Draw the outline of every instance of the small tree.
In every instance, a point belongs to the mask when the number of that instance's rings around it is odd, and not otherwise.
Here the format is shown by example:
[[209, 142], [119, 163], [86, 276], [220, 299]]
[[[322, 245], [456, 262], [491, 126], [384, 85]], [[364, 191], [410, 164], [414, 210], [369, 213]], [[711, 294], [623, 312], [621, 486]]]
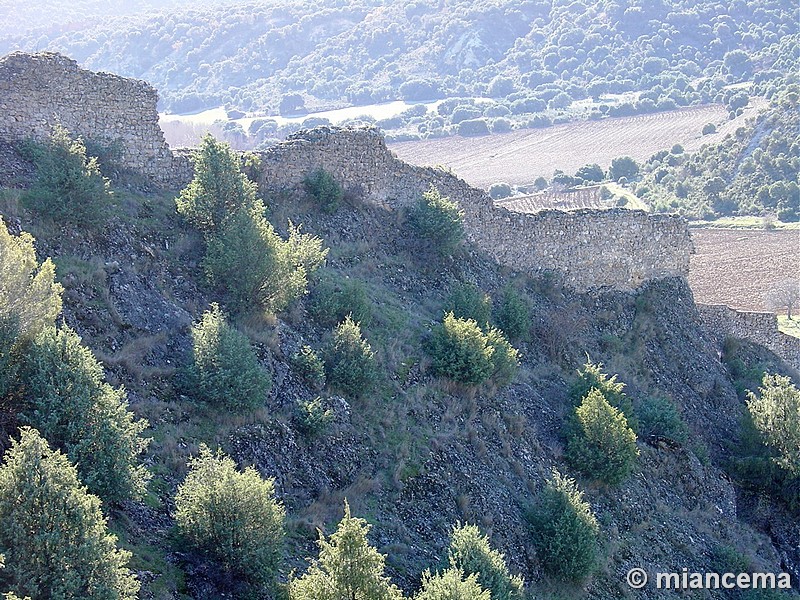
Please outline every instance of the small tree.
[[61, 310], [63, 286], [55, 282], [55, 266], [49, 258], [40, 264], [37, 260], [33, 236], [24, 232], [17, 236], [11, 235], [0, 217], [0, 321], [13, 321], [20, 335], [33, 336], [47, 326], [52, 326]]
[[442, 256], [451, 255], [463, 241], [464, 233], [463, 219], [464, 215], [457, 203], [441, 195], [435, 187], [431, 186], [428, 192], [424, 193], [422, 197], [410, 212], [408, 221], [412, 230], [416, 235], [424, 240]]
[[109, 181], [102, 176], [96, 157], [87, 158], [86, 147], [81, 137], [73, 139], [67, 129], [60, 125], [55, 125], [48, 141], [43, 144], [32, 142], [27, 143], [23, 151], [35, 162], [37, 173], [36, 178], [31, 188], [23, 195], [22, 200], [30, 208], [59, 222], [67, 221], [81, 225], [91, 225], [101, 219], [112, 198]]
[[576, 423], [569, 435], [566, 456], [571, 465], [586, 475], [613, 485], [619, 483], [627, 477], [634, 465], [638, 454], [636, 443], [636, 435], [628, 425], [624, 415], [618, 410], [610, 405], [599, 390], [592, 389], [575, 411]]
[[52, 450], [35, 429], [22, 428], [19, 441], [13, 439], [0, 468], [0, 550], [5, 554], [7, 575], [13, 592], [35, 598], [83, 598], [93, 600], [135, 600], [140, 584], [126, 567], [130, 553], [116, 548], [116, 537], [108, 533], [99, 498], [90, 494], [80, 482], [75, 468], [62, 453]]
[[789, 377], [785, 377], [775, 374], [765, 374], [758, 395], [750, 391], [747, 397], [747, 407], [753, 422], [765, 444], [778, 452], [775, 462], [796, 477], [800, 477], [800, 391], [792, 383]]
[[589, 504], [585, 501], [574, 480], [563, 476], [554, 469], [552, 475], [541, 492], [528, 516], [539, 559], [545, 571], [558, 578], [569, 580], [580, 580], [589, 575], [595, 567], [599, 528], [597, 520]]
[[526, 298], [521, 294], [512, 286], [508, 286], [503, 290], [503, 295], [494, 315], [496, 323], [500, 328], [509, 338], [519, 340], [526, 341], [530, 335], [530, 309]]
[[307, 191], [314, 199], [323, 212], [330, 214], [335, 213], [343, 197], [343, 191], [341, 187], [333, 177], [331, 173], [321, 168], [319, 168], [308, 174], [304, 180], [304, 184]]
[[648, 437], [664, 438], [678, 444], [682, 445], [686, 443], [688, 436], [688, 428], [674, 403], [665, 398], [653, 397], [643, 400], [639, 411], [640, 417], [640, 435]]
[[257, 587], [267, 586], [273, 582], [282, 558], [285, 510], [275, 497], [273, 480], [263, 480], [252, 466], [238, 472], [234, 461], [219, 451], [214, 455], [206, 445], [201, 445], [199, 455], [188, 460], [189, 472], [177, 491], [175, 502], [176, 510], [175, 517], [179, 532], [193, 547], [220, 563], [225, 569], [244, 578], [247, 582]]
[[484, 590], [479, 583], [476, 573], [466, 576], [460, 569], [450, 568], [440, 574], [431, 575], [429, 570], [422, 573], [422, 588], [415, 598], [419, 600], [492, 600], [493, 596], [488, 590]]
[[104, 501], [114, 503], [143, 496], [150, 473], [138, 462], [149, 441], [140, 437], [148, 422], [136, 419], [128, 409], [125, 390], [114, 388], [104, 381], [103, 369], [90, 350], [82, 345], [80, 337], [72, 330], [65, 326], [59, 329], [47, 328], [35, 338], [25, 354], [20, 371], [23, 395], [21, 421], [38, 429], [49, 442], [62, 451], [76, 464], [82, 480], [92, 493], [99, 495]]
[[518, 353], [508, 342], [500, 330], [491, 328], [485, 333], [474, 320], [457, 318], [451, 312], [445, 315], [443, 322], [435, 327], [427, 348], [432, 360], [432, 370], [436, 374], [466, 385], [478, 385], [492, 379], [499, 385], [505, 385], [511, 381], [519, 364]]
[[638, 428], [638, 423], [631, 400], [624, 392], [625, 384], [617, 380], [617, 374], [610, 377], [603, 371], [603, 364], [588, 361], [578, 373], [578, 378], [571, 387], [570, 395], [576, 407], [593, 388], [599, 390], [610, 404], [624, 414], [629, 426], [636, 432]]
[[256, 355], [246, 336], [228, 324], [227, 320], [217, 304], [212, 304], [211, 310], [205, 312], [200, 321], [192, 327], [193, 348], [191, 361], [187, 368], [188, 390], [199, 399], [212, 405], [233, 410], [247, 410], [262, 406], [271, 384], [269, 375], [260, 365]]
[[176, 201], [178, 212], [195, 227], [208, 235], [222, 229], [228, 219], [237, 214], [240, 209], [252, 208], [256, 201], [256, 186], [241, 172], [239, 158], [229, 145], [216, 140], [210, 133], [202, 139], [200, 146], [194, 154], [194, 178], [181, 192]]
[[328, 381], [331, 386], [351, 396], [359, 396], [373, 384], [376, 377], [375, 356], [368, 341], [362, 335], [360, 325], [348, 316], [334, 331], [325, 353], [324, 360]]
[[609, 169], [609, 179], [613, 181], [617, 181], [622, 177], [629, 179], [636, 177], [639, 172], [639, 166], [634, 159], [628, 156], [614, 158]]
[[457, 318], [474, 320], [483, 328], [487, 328], [491, 314], [492, 301], [490, 296], [484, 292], [474, 284], [470, 283], [464, 283], [455, 287], [451, 292], [445, 302], [444, 313], [452, 312]]
[[345, 514], [336, 531], [328, 541], [320, 530], [320, 554], [318, 559], [313, 561], [307, 572], [300, 578], [289, 582], [289, 600], [402, 600], [402, 594], [384, 574], [385, 557], [368, 544], [367, 536], [370, 527], [363, 519], [351, 517], [349, 505], [345, 501]]
[[448, 554], [448, 558], [451, 571], [462, 572], [467, 575], [475, 575], [481, 587], [491, 592], [491, 600], [522, 600], [524, 582], [521, 577], [511, 575], [505, 561], [504, 555], [491, 548], [488, 537], [482, 534], [476, 525], [457, 525], [453, 528]]
[[787, 313], [787, 318], [791, 321], [793, 308], [800, 303], [800, 282], [796, 279], [786, 279], [771, 286], [765, 295], [765, 300], [768, 307], [773, 310], [779, 310], [785, 308]]

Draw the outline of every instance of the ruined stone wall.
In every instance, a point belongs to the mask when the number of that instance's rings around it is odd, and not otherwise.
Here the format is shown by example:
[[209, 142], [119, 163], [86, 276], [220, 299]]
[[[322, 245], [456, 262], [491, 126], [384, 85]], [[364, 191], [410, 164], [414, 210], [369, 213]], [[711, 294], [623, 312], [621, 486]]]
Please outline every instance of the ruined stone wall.
[[605, 287], [632, 291], [648, 280], [687, 275], [692, 245], [686, 222], [679, 217], [667, 215], [649, 215], [641, 211], [615, 210], [545, 211], [533, 214], [516, 213], [496, 206], [486, 193], [471, 187], [462, 180], [442, 170], [412, 166], [399, 160], [387, 149], [380, 133], [373, 129], [320, 128], [296, 134], [285, 142], [261, 154], [262, 168], [259, 184], [266, 194], [301, 187], [305, 175], [319, 167], [329, 170], [345, 190], [393, 211], [414, 202], [433, 184], [442, 194], [458, 201], [465, 213], [466, 238], [502, 264], [531, 272], [557, 271], [567, 284], [579, 291]]
[[779, 331], [777, 317], [774, 313], [745, 311], [739, 311], [724, 305], [714, 305], [698, 304], [698, 309], [703, 325], [710, 337], [720, 345], [724, 342], [725, 337], [733, 337], [749, 341], [765, 347], [784, 360], [788, 364], [800, 372], [800, 339]]
[[169, 186], [188, 177], [189, 163], [175, 160], [158, 125], [156, 90], [145, 82], [105, 73], [97, 73], [81, 69], [75, 61], [55, 53], [31, 54], [16, 52], [0, 58], [0, 141], [13, 142], [28, 138], [45, 139], [50, 135], [52, 126], [58, 122], [73, 133], [102, 144], [120, 142], [122, 150], [120, 166], [143, 175], [156, 183]]

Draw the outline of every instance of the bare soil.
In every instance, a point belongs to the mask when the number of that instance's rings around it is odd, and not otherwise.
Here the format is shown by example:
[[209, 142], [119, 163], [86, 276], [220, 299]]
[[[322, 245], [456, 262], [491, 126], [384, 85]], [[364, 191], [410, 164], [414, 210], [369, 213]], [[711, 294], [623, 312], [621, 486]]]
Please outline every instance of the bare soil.
[[[658, 151], [680, 144], [688, 151], [697, 150], [703, 144], [716, 142], [743, 124], [743, 119], [754, 115], [759, 103], [750, 105], [741, 117], [728, 122], [726, 109], [721, 105], [707, 105], [651, 114], [591, 121], [580, 121], [539, 129], [529, 129], [478, 137], [451, 136], [447, 138], [393, 143], [389, 146], [403, 161], [423, 166], [444, 165], [473, 186], [487, 188], [494, 183], [503, 182], [517, 186], [530, 184], [539, 176], [551, 177], [556, 168], [573, 175], [584, 164], [596, 163], [606, 169], [613, 158], [626, 155], [643, 162]], [[717, 133], [703, 136], [700, 131], [706, 123], [716, 123]]]
[[762, 311], [767, 309], [764, 302], [764, 294], [772, 284], [791, 277], [800, 277], [800, 230], [777, 231], [759, 230], [744, 230], [713, 228], [695, 228], [691, 230], [696, 252], [690, 263], [689, 283], [697, 302], [705, 303], [726, 304], [738, 309]]

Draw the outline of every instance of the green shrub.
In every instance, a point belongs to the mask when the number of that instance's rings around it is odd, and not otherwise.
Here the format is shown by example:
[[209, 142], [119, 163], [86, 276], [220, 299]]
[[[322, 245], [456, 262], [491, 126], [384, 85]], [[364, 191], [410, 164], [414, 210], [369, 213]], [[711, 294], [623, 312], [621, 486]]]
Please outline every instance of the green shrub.
[[325, 376], [324, 363], [318, 355], [310, 346], [304, 345], [292, 356], [291, 363], [293, 368], [300, 377], [313, 389], [321, 389], [325, 384]]
[[262, 309], [270, 313], [282, 311], [294, 300], [306, 293], [309, 275], [324, 263], [327, 252], [320, 239], [300, 232], [299, 228], [291, 226], [288, 240], [283, 241], [263, 215], [263, 207], [259, 200], [253, 210], [241, 210], [230, 217], [220, 232], [209, 239], [203, 264], [209, 280], [224, 292], [229, 303], [236, 311], [245, 312]]
[[477, 526], [471, 525], [458, 525], [453, 528], [448, 554], [450, 569], [469, 575], [476, 575], [480, 586], [490, 592], [492, 600], [522, 600], [524, 582], [522, 578], [511, 575], [505, 561], [504, 555], [491, 548], [488, 537], [481, 534]]
[[0, 550], [5, 556], [4, 578], [15, 593], [34, 598], [133, 600], [137, 597], [139, 583], [126, 566], [131, 553], [117, 548], [116, 537], [108, 533], [99, 498], [88, 493], [79, 480], [77, 470], [63, 454], [52, 450], [35, 429], [22, 428], [19, 441], [13, 439], [0, 468]]
[[454, 288], [446, 300], [444, 311], [446, 313], [452, 312], [455, 317], [466, 320], [472, 319], [484, 329], [488, 327], [491, 311], [491, 300], [490, 296], [481, 290], [475, 285], [470, 283], [463, 283]]
[[582, 369], [578, 371], [578, 378], [574, 383], [570, 391], [570, 395], [575, 405], [579, 404], [592, 389], [598, 389], [610, 404], [624, 414], [630, 427], [638, 433], [638, 422], [630, 399], [623, 391], [626, 384], [617, 381], [617, 375], [610, 377], [602, 371], [603, 365], [587, 362]]
[[41, 332], [26, 349], [20, 370], [20, 379], [23, 398], [20, 421], [36, 428], [50, 444], [61, 450], [76, 464], [83, 483], [106, 502], [115, 503], [143, 496], [149, 475], [138, 460], [149, 441], [140, 436], [148, 423], [136, 419], [128, 409], [124, 389], [112, 387], [104, 381], [103, 368], [89, 349], [82, 345], [80, 337], [72, 330], [64, 326], [58, 330], [51, 327]]
[[488, 590], [484, 590], [478, 582], [477, 575], [473, 574], [466, 576], [460, 569], [450, 568], [439, 574], [431, 575], [429, 570], [422, 573], [422, 587], [419, 593], [415, 596], [415, 600], [492, 600], [493, 596]]
[[435, 187], [431, 186], [430, 190], [426, 192], [410, 212], [408, 219], [409, 226], [416, 236], [427, 242], [436, 252], [443, 256], [451, 255], [461, 243], [464, 237], [463, 214], [457, 203], [441, 195]]
[[348, 316], [334, 331], [325, 353], [324, 361], [329, 384], [334, 388], [350, 396], [357, 397], [369, 389], [374, 382], [377, 374], [375, 363], [375, 357], [370, 345], [362, 336], [360, 325], [354, 321]]
[[194, 178], [181, 192], [176, 200], [177, 210], [188, 222], [208, 236], [219, 231], [224, 227], [228, 219], [238, 214], [240, 210], [251, 210], [257, 201], [257, 187], [241, 172], [240, 161], [237, 155], [228, 144], [217, 141], [210, 133], [202, 139], [200, 146], [194, 154]]
[[307, 572], [301, 577], [290, 581], [288, 588], [290, 600], [352, 599], [365, 600], [402, 600], [402, 595], [399, 589], [384, 575], [385, 557], [368, 544], [367, 536], [370, 527], [363, 519], [351, 517], [349, 505], [345, 502], [345, 515], [328, 542], [320, 531], [320, 551], [319, 558], [313, 561]]
[[178, 488], [175, 500], [175, 518], [179, 533], [195, 548], [220, 563], [222, 567], [257, 587], [267, 586], [273, 582], [282, 558], [285, 510], [275, 497], [273, 480], [263, 480], [253, 466], [239, 472], [233, 460], [218, 451], [215, 455], [203, 444], [198, 455], [189, 460], [189, 473]]
[[617, 484], [626, 478], [635, 464], [638, 453], [635, 434], [628, 425], [624, 415], [618, 410], [610, 405], [599, 390], [593, 389], [584, 399], [580, 406], [575, 409], [576, 423], [569, 433], [566, 456], [572, 466], [586, 475], [610, 484]]
[[309, 311], [313, 318], [320, 324], [330, 326], [340, 323], [349, 315], [357, 322], [366, 326], [371, 321], [372, 306], [364, 285], [361, 280], [341, 277], [329, 271], [314, 287], [309, 294]]
[[187, 391], [198, 399], [214, 406], [236, 411], [251, 410], [264, 405], [266, 395], [271, 385], [270, 377], [259, 363], [255, 352], [246, 336], [228, 324], [227, 320], [217, 304], [212, 304], [211, 310], [205, 312], [198, 323], [192, 326], [193, 345], [191, 359], [187, 369]]
[[62, 303], [61, 294], [63, 290], [62, 286], [55, 282], [55, 266], [49, 258], [40, 264], [37, 260], [33, 236], [24, 232], [17, 237], [10, 234], [2, 218], [0, 218], [0, 256], [2, 260], [0, 267], [0, 321], [13, 322], [18, 334], [27, 337], [31, 337], [46, 327], [54, 325], [56, 317], [60, 314]]
[[343, 192], [342, 188], [329, 172], [321, 168], [319, 168], [310, 173], [305, 177], [304, 182], [305, 187], [308, 193], [312, 196], [323, 212], [330, 214], [334, 213], [338, 208], [343, 196]]
[[765, 445], [777, 453], [775, 461], [779, 466], [795, 477], [800, 476], [800, 390], [792, 383], [790, 378], [774, 374], [765, 374], [758, 395], [748, 391], [747, 400], [747, 407], [751, 418]]
[[23, 153], [36, 164], [36, 178], [32, 186], [22, 197], [23, 205], [57, 222], [69, 222], [84, 226], [95, 224], [103, 218], [112, 198], [109, 181], [102, 176], [96, 158], [87, 158], [86, 147], [81, 137], [73, 139], [63, 126], [55, 125], [48, 141], [43, 144], [31, 141], [23, 145]]
[[641, 402], [639, 412], [640, 434], [645, 437], [664, 438], [683, 446], [688, 438], [688, 428], [673, 402], [661, 397], [650, 397]]
[[504, 289], [501, 301], [494, 314], [495, 321], [499, 328], [511, 339], [526, 341], [529, 337], [531, 324], [530, 317], [530, 309], [526, 298], [510, 285]]
[[499, 330], [491, 329], [486, 334], [475, 321], [456, 318], [452, 312], [445, 315], [443, 322], [434, 328], [427, 350], [432, 359], [432, 370], [436, 374], [466, 385], [478, 385], [492, 379], [499, 385], [505, 385], [511, 381], [518, 365], [518, 353], [507, 341]]
[[563, 476], [555, 470], [537, 499], [534, 506], [528, 515], [539, 560], [543, 568], [548, 574], [564, 580], [581, 580], [587, 576], [595, 569], [599, 530], [598, 522], [589, 505], [583, 498], [583, 493], [579, 491], [574, 480]]
[[318, 396], [311, 400], [301, 400], [297, 402], [296, 421], [299, 429], [305, 434], [311, 437], [314, 437], [322, 433], [332, 421], [334, 417], [334, 412], [330, 409], [326, 409], [321, 398]]

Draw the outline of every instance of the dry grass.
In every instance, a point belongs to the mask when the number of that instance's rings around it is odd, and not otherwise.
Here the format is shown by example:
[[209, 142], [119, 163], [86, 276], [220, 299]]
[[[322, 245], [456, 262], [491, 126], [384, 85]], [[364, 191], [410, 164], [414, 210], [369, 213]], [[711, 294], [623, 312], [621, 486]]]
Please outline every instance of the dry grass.
[[[498, 182], [520, 185], [531, 184], [537, 176], [551, 177], [556, 168], [573, 175], [584, 164], [596, 163], [607, 169], [614, 157], [628, 155], [639, 161], [644, 161], [657, 152], [679, 143], [688, 151], [697, 150], [703, 144], [717, 142], [741, 125], [746, 117], [754, 116], [758, 106], [751, 105], [742, 116], [732, 121], [727, 121], [727, 113], [723, 105], [708, 105], [658, 113], [594, 121], [580, 121], [539, 129], [530, 129], [486, 136], [465, 138], [458, 136], [429, 140], [392, 143], [391, 148], [402, 160], [419, 165], [444, 165], [472, 185], [484, 188]], [[701, 136], [702, 127], [709, 122], [717, 123], [717, 134]]]
[[696, 300], [701, 303], [726, 304], [738, 309], [761, 311], [767, 310], [764, 301], [764, 294], [772, 284], [790, 277], [797, 277], [800, 273], [800, 230], [750, 230], [693, 228], [691, 231], [696, 250], [690, 264], [689, 282]]

